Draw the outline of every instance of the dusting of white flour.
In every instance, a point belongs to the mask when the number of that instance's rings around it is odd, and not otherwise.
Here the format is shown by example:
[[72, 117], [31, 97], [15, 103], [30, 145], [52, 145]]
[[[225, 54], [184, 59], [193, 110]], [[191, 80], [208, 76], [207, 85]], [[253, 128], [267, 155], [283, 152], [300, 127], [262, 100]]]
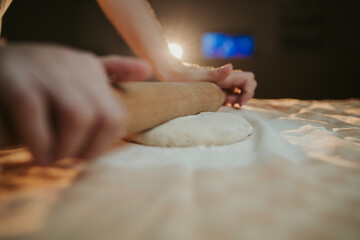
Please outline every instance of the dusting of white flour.
[[[243, 117], [253, 128], [253, 133], [241, 141], [229, 145], [213, 146], [200, 146], [183, 148], [177, 147], [168, 148], [128, 143], [102, 157], [98, 164], [104, 166], [118, 167], [153, 168], [161, 166], [175, 165], [184, 167], [188, 169], [217, 168], [229, 168], [247, 166], [258, 162], [269, 161], [273, 162], [276, 159], [286, 159], [292, 162], [301, 162], [305, 157], [299, 148], [289, 143], [286, 139], [281, 136], [282, 129], [276, 130], [285, 124], [283, 121], [274, 123], [273, 120], [264, 118], [253, 112], [243, 109], [239, 111], [226, 107], [222, 107], [219, 112], [221, 113], [232, 114]], [[97, 163], [92, 166], [98, 168]]]

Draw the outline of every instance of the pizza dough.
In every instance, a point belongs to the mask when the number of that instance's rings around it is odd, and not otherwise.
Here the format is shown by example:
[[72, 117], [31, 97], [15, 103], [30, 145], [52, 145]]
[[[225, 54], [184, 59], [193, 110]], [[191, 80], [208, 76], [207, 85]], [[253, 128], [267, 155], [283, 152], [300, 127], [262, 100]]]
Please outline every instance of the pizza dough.
[[252, 126], [241, 116], [237, 114], [218, 112], [204, 112], [199, 114], [176, 118], [154, 128], [144, 132], [130, 136], [128, 140], [142, 144], [154, 146], [171, 147], [188, 147], [204, 145], [206, 146], [217, 145], [225, 145], [234, 143], [243, 140], [253, 132]]

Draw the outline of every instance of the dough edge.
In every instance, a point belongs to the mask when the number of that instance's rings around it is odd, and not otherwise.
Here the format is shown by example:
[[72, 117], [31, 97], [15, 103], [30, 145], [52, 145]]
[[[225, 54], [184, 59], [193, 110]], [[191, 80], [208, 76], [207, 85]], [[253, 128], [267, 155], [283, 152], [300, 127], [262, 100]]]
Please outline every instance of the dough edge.
[[253, 133], [253, 128], [247, 120], [239, 114], [220, 112], [203, 112], [198, 114], [185, 116], [176, 118], [162, 124], [153, 128], [137, 134], [132, 135], [126, 138], [126, 140], [137, 143], [150, 146], [167, 147], [185, 147], [208, 146], [219, 146], [232, 144], [244, 140]]

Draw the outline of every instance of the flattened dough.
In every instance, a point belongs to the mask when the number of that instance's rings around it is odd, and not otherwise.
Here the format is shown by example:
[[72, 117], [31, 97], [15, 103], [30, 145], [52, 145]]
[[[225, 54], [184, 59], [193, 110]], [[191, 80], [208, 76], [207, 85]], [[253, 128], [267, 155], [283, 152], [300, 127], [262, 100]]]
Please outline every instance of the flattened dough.
[[237, 114], [218, 112], [204, 112], [199, 114], [176, 118], [147, 131], [129, 137], [128, 140], [146, 145], [166, 147], [188, 147], [204, 145], [206, 146], [217, 145], [225, 145], [234, 143], [242, 140], [249, 136], [253, 131], [252, 126], [241, 116]]

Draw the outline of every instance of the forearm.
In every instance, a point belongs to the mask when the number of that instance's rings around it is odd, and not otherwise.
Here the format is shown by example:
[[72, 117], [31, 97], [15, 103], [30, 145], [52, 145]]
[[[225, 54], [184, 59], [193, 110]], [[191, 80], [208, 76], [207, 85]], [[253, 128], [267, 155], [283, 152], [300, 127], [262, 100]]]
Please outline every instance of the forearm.
[[0, 34], [1, 34], [2, 18], [8, 8], [12, 1], [13, 0], [0, 0]]
[[147, 1], [143, 0], [97, 0], [102, 9], [124, 39], [137, 55], [150, 62], [156, 71], [159, 71], [159, 68], [165, 68], [171, 65], [178, 60], [173, 57], [169, 52], [168, 48], [168, 44], [163, 34], [161, 27], [156, 18], [156, 17]]
[[223, 88], [227, 88], [238, 87], [243, 92], [237, 96], [230, 95], [226, 102], [235, 103], [242, 105], [254, 94], [256, 86], [256, 82], [252, 73], [235, 71], [233, 73], [231, 64], [227, 64], [220, 68], [207, 67], [185, 64], [171, 55], [168, 49], [168, 44], [164, 36], [160, 25], [157, 20], [155, 15], [150, 6], [146, 0], [97, 0], [100, 5], [107, 16], [135, 53], [149, 62], [152, 66], [157, 77], [163, 81], [209, 81], [214, 82]]

